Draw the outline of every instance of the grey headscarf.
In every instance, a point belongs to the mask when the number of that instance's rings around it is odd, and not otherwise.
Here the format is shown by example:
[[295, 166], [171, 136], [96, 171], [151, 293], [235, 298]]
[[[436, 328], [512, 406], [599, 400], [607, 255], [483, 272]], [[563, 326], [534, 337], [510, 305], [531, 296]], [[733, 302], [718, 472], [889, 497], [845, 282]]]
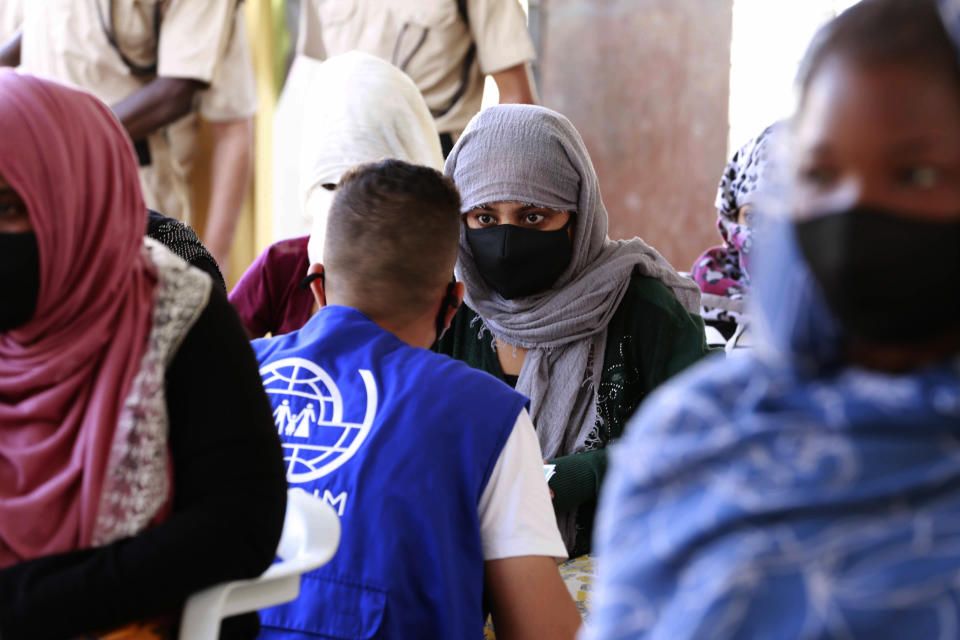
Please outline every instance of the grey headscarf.
[[[566, 117], [543, 107], [523, 105], [502, 105], [487, 109], [475, 116], [447, 159], [445, 170], [461, 192], [464, 212], [481, 204], [500, 201], [517, 201], [555, 209], [575, 211], [572, 262], [550, 290], [524, 298], [507, 300], [488, 287], [478, 271], [463, 230], [455, 276], [466, 285], [466, 300], [494, 335], [507, 343], [528, 349], [516, 388], [531, 399], [531, 412], [545, 459], [587, 450], [587, 440], [597, 423], [596, 396], [609, 323], [624, 295], [635, 267], [644, 275], [661, 280], [692, 314], [699, 311], [700, 295], [697, 284], [680, 276], [658, 252], [639, 239], [613, 242], [608, 237], [608, 215], [601, 200], [597, 176], [580, 135]], [[569, 544], [571, 531], [561, 524], [561, 530]]]

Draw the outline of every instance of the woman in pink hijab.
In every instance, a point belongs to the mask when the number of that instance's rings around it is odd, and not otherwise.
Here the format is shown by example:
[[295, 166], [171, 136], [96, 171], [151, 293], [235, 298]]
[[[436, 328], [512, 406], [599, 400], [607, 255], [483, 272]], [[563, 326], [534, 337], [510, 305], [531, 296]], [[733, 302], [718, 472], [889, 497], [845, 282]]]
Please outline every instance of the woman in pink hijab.
[[[256, 576], [271, 563], [282, 526], [285, 492], [282, 457], [271, 414], [243, 328], [225, 298], [207, 277], [143, 236], [146, 217], [132, 146], [109, 109], [87, 94], [29, 76], [0, 72], [0, 636], [4, 638], [68, 638], [108, 631], [129, 623], [175, 614], [188, 594], [220, 581]], [[251, 637], [257, 629], [246, 620], [232, 637]]]

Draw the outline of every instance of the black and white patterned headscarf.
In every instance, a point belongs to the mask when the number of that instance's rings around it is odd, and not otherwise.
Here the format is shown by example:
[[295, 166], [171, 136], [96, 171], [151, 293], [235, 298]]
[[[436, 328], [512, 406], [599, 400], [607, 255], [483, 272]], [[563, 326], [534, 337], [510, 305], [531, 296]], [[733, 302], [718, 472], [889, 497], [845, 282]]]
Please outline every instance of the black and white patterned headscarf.
[[[739, 213], [742, 207], [753, 204], [757, 194], [767, 193], [772, 171], [775, 133], [780, 127], [780, 123], [775, 123], [735, 153], [725, 169], [719, 184], [716, 201], [718, 216], [717, 227], [725, 244], [710, 249], [698, 258], [691, 270], [691, 275], [704, 293], [731, 299], [741, 299], [749, 288], [750, 279], [748, 266], [753, 245], [753, 222], [748, 214], [747, 224], [739, 224]], [[704, 307], [701, 313], [708, 320], [740, 322], [739, 314], [722, 309]]]
[[753, 204], [753, 198], [770, 174], [774, 134], [782, 124], [778, 122], [768, 127], [758, 136], [750, 141], [736, 152], [728, 164], [719, 184], [715, 205], [721, 218], [736, 224], [739, 211], [744, 205]]

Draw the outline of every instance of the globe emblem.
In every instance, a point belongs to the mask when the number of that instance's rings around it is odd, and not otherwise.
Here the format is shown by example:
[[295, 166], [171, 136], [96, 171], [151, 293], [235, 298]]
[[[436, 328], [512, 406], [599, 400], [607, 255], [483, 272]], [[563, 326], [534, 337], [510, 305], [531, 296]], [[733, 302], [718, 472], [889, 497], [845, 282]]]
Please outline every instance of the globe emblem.
[[[260, 370], [265, 389], [271, 401], [275, 423], [282, 441], [288, 481], [292, 484], [308, 482], [327, 475], [345, 463], [356, 453], [370, 432], [376, 413], [378, 400], [376, 383], [370, 370], [358, 370], [366, 391], [366, 405], [361, 423], [344, 421], [344, 404], [340, 391], [331, 376], [314, 362], [301, 358], [287, 358], [265, 364]], [[355, 415], [359, 408], [347, 407], [348, 411]]]

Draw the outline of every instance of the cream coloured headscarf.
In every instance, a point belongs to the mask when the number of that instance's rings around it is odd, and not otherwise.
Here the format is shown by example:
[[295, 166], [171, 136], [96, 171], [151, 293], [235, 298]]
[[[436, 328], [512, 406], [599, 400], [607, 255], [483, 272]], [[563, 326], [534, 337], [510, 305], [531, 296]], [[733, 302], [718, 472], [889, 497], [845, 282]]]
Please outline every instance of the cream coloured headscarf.
[[366, 53], [354, 51], [331, 58], [320, 64], [310, 81], [305, 108], [300, 161], [300, 191], [305, 212], [312, 215], [312, 230], [308, 248], [311, 263], [322, 262], [326, 217], [333, 196], [322, 185], [336, 184], [349, 169], [357, 165], [392, 158], [443, 170], [443, 160], [439, 139], [433, 120], [421, 94], [409, 77], [388, 62]]

